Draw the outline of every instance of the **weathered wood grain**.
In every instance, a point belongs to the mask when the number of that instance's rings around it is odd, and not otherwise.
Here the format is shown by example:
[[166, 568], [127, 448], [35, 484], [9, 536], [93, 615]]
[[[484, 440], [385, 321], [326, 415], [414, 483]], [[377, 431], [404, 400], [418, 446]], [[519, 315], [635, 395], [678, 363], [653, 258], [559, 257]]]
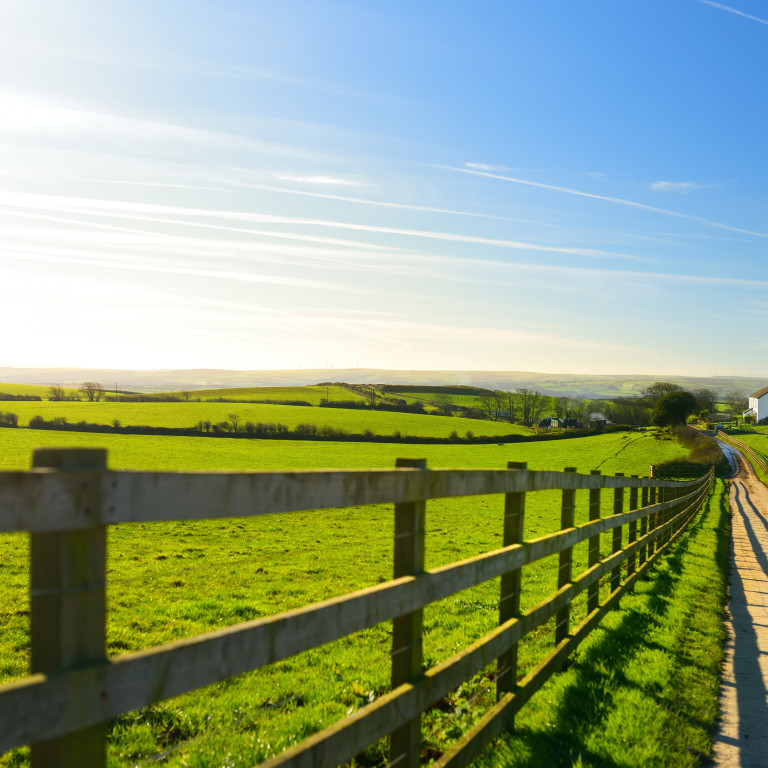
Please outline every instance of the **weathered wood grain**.
[[[106, 659], [106, 527], [98, 526], [78, 531], [36, 533], [31, 535], [30, 550], [30, 665], [32, 673], [58, 674], [77, 667], [102, 662]], [[106, 729], [103, 723], [53, 739], [31, 739], [31, 768], [64, 768], [75, 765], [102, 767], [106, 764]], [[56, 469], [63, 472], [79, 469], [99, 470], [106, 468], [106, 451], [87, 449], [52, 450], [36, 450], [32, 466]], [[98, 508], [99, 500], [87, 483], [80, 491], [94, 509]]]
[[[503, 536], [503, 546], [507, 547], [523, 543], [523, 538], [525, 507], [525, 492], [505, 493]], [[519, 615], [522, 578], [522, 568], [516, 568], [501, 575], [499, 623], [503, 624]], [[506, 653], [499, 657], [497, 665], [497, 698], [514, 689], [517, 681], [518, 655], [517, 643], [515, 642]], [[508, 462], [508, 470], [522, 471], [527, 469], [527, 462]]]
[[[403, 468], [392, 470], [319, 470], [300, 472], [217, 473], [101, 472], [75, 471], [64, 473], [47, 470], [0, 473], [0, 531], [60, 531], [123, 523], [247, 517], [296, 511], [387, 503], [406, 503], [438, 498], [545, 490], [640, 487], [691, 487], [691, 482], [558, 473], [550, 471], [466, 470], [457, 469], [424, 471]], [[98, 492], [102, 506], [94, 507], [90, 502], [93, 492]], [[82, 491], [83, 484], [94, 490]]]

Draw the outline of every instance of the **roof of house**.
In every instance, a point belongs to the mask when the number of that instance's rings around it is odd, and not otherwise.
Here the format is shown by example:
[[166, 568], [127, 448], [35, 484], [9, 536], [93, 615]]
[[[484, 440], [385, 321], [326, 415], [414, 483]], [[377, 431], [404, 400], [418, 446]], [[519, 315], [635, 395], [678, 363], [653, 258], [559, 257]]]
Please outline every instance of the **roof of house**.
[[768, 385], [765, 386], [754, 393], [750, 395], [750, 397], [755, 398], [760, 398], [767, 394], [768, 394]]

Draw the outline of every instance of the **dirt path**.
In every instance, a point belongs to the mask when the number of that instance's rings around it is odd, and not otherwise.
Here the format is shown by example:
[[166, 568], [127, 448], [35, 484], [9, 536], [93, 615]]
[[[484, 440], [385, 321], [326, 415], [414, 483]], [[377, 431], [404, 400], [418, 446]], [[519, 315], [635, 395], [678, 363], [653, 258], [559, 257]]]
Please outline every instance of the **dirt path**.
[[765, 768], [768, 764], [768, 488], [757, 479], [750, 465], [738, 451], [721, 442], [734, 470], [730, 480], [730, 498], [732, 529], [731, 546], [731, 564], [727, 628], [728, 636], [720, 704], [721, 719], [718, 732], [713, 742], [712, 765], [724, 768]]

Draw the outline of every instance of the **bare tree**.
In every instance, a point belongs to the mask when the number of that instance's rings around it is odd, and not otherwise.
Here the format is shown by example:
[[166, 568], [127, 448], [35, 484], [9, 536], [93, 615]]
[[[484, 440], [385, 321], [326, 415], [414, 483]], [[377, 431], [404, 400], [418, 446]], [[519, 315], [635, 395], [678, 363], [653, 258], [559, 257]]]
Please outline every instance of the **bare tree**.
[[231, 427], [231, 431], [235, 433], [239, 432], [239, 428], [240, 418], [238, 414], [234, 413], [230, 413], [228, 416], [229, 422]]
[[450, 394], [440, 392], [433, 395], [432, 401], [442, 415], [450, 416], [452, 412], [452, 407], [453, 403]]
[[372, 407], [374, 406], [378, 397], [378, 393], [373, 386], [369, 386], [363, 388], [361, 393], [365, 399], [368, 405]]
[[555, 415], [559, 418], [570, 418], [572, 414], [572, 400], [566, 396], [561, 396], [554, 399], [554, 405]]
[[79, 390], [85, 399], [92, 402], [100, 400], [104, 394], [104, 388], [100, 383], [91, 381], [85, 381], [80, 385]]
[[498, 417], [497, 400], [494, 393], [490, 390], [477, 396], [476, 400], [478, 408], [486, 415], [489, 420], [496, 421]]
[[634, 426], [647, 426], [650, 422], [650, 414], [644, 399], [635, 397], [636, 398], [618, 398], [613, 401], [611, 412], [611, 417], [614, 422]]
[[514, 392], [508, 391], [503, 393], [505, 410], [507, 411], [508, 420], [511, 424], [515, 421], [516, 413], [515, 397]]
[[734, 413], [741, 414], [748, 406], [748, 397], [738, 390], [731, 390], [724, 396], [723, 400]]
[[530, 426], [539, 420], [544, 410], [546, 402], [544, 395], [538, 391], [527, 388], [520, 388], [515, 390], [515, 395], [516, 409], [521, 418], [522, 423], [527, 426]]
[[184, 398], [186, 402], [189, 402], [190, 396], [190, 392], [188, 391], [182, 391], [181, 394]]
[[583, 424], [587, 415], [587, 401], [575, 399], [571, 401], [571, 417], [577, 420], [581, 424]]
[[706, 388], [696, 388], [692, 393], [697, 401], [697, 407], [699, 411], [705, 411], [709, 414], [713, 413], [716, 409], [716, 405], [720, 398], [719, 393], [712, 389]]
[[65, 393], [63, 389], [60, 384], [52, 384], [48, 389], [48, 397], [50, 401], [61, 401], [65, 399]]

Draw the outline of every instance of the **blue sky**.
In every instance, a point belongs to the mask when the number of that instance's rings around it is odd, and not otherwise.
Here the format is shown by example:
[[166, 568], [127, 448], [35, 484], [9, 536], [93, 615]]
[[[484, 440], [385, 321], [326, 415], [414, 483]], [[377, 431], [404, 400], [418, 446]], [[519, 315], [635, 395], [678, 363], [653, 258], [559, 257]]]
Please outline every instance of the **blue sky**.
[[767, 375], [768, 211], [765, 73], [768, 69], [768, 8], [755, 0], [723, 4], [706, 0], [541, 2], [254, 2], [5, 0], [0, 9], [0, 319], [4, 332], [0, 365], [144, 368], [317, 368], [476, 369], [592, 373]]

